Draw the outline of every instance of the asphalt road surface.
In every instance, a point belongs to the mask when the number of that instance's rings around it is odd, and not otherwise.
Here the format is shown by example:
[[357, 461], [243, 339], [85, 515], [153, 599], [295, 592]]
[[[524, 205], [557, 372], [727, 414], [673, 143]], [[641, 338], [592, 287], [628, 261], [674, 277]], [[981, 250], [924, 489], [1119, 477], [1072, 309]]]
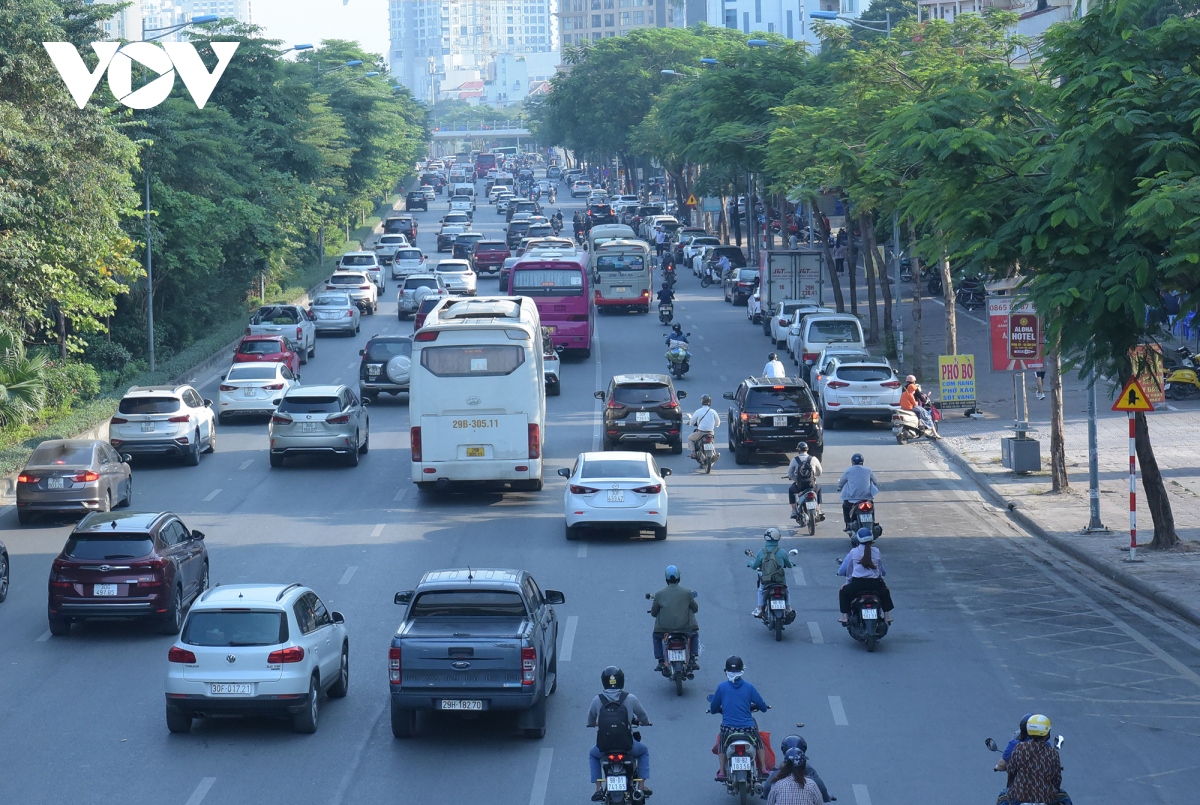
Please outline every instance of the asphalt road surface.
[[[542, 493], [418, 496], [409, 480], [407, 400], [385, 396], [371, 408], [371, 449], [356, 469], [314, 460], [268, 468], [265, 420], [221, 427], [218, 451], [193, 468], [152, 461], [137, 462], [135, 510], [174, 510], [206, 534], [214, 582], [303, 582], [346, 616], [351, 644], [350, 696], [325, 703], [316, 735], [295, 735], [283, 720], [199, 720], [189, 735], [169, 735], [163, 717], [163, 682], [171, 640], [135, 623], [87, 623], [67, 637], [50, 637], [45, 615], [47, 573], [70, 524], [19, 528], [12, 508], [0, 514], [0, 535], [12, 555], [12, 591], [0, 610], [0, 751], [6, 772], [0, 800], [9, 803], [177, 803], [181, 805], [406, 802], [542, 805], [587, 801], [592, 791], [585, 758], [593, 736], [584, 723], [604, 665], [619, 664], [655, 722], [643, 733], [652, 753], [656, 805], [730, 802], [713, 779], [718, 718], [704, 714], [726, 656], [736, 652], [772, 709], [758, 720], [775, 742], [797, 730], [808, 740], [810, 759], [840, 802], [880, 805], [992, 802], [1003, 783], [983, 738], [1007, 739], [1024, 712], [1045, 712], [1064, 736], [1065, 786], [1077, 803], [1194, 803], [1200, 728], [1200, 633], [1016, 530], [925, 446], [898, 446], [885, 425], [843, 428], [826, 433], [826, 520], [810, 538], [788, 527], [783, 459], [737, 468], [728, 449], [707, 477], [686, 457], [659, 451], [659, 463], [670, 468], [670, 537], [662, 543], [615, 533], [568, 543], [563, 536], [561, 468], [599, 443], [597, 391], [614, 372], [664, 371], [662, 332], [655, 315], [599, 316], [593, 357], [563, 362], [561, 397], [548, 399], [546, 487]], [[538, 742], [514, 737], [509, 717], [424, 717], [419, 738], [394, 740], [387, 719], [386, 647], [402, 613], [391, 598], [430, 569], [468, 565], [528, 568], [544, 587], [564, 590], [558, 692], [550, 699], [547, 737]], [[837, 624], [837, 562], [846, 548], [831, 487], [856, 450], [879, 475], [883, 551], [897, 608], [894, 629], [871, 655]], [[681, 270], [676, 314], [693, 336], [693, 370], [678, 386], [689, 391], [689, 412], [706, 391], [716, 398], [763, 365], [770, 345], [743, 314]], [[701, 670], [681, 699], [653, 667], [645, 593], [661, 587], [665, 565], [675, 563], [700, 598]], [[755, 578], [743, 555], [774, 524], [801, 556], [789, 583], [799, 616], [779, 644], [751, 615]], [[364, 318], [361, 336], [322, 338], [302, 377], [306, 383], [356, 382], [359, 349], [371, 333], [412, 331], [395, 317], [396, 283], [389, 281], [378, 315]], [[429, 213], [420, 213], [419, 245], [436, 261], [433, 237], [447, 201], [440, 195]], [[476, 229], [497, 236], [504, 221], [483, 200]], [[201, 379], [203, 396], [216, 398], [216, 378]], [[568, 220], [576, 205], [564, 194], [559, 205]], [[495, 289], [496, 279], [480, 280], [481, 295]]]

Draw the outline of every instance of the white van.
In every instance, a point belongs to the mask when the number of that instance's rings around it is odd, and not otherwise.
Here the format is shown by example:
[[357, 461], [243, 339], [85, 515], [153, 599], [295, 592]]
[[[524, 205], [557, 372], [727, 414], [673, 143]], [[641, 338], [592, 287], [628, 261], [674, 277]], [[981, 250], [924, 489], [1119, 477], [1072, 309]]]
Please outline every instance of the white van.
[[832, 346], [848, 349], [865, 349], [865, 338], [859, 318], [851, 314], [830, 313], [806, 316], [802, 324], [803, 331], [796, 344], [797, 348], [795, 352], [803, 376], [808, 383], [811, 370], [822, 351]]
[[592, 227], [588, 234], [589, 248], [593, 253], [597, 246], [609, 241], [620, 239], [627, 239], [631, 240], [636, 238], [636, 234], [632, 228], [623, 224], [599, 224]]
[[488, 297], [470, 299], [448, 298], [435, 307], [414, 337], [411, 365], [409, 412], [411, 427], [411, 478], [421, 491], [458, 482], [498, 482], [510, 484], [513, 490], [540, 491], [543, 487], [542, 449], [545, 432], [545, 379], [540, 318], [535, 304], [527, 297]]

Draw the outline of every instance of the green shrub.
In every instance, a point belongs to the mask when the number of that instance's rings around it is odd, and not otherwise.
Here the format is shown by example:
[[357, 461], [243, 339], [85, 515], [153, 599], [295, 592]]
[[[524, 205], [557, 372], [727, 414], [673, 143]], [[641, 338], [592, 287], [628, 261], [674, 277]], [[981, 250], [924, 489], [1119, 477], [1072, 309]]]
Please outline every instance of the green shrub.
[[46, 408], [76, 407], [80, 404], [96, 397], [101, 391], [101, 379], [99, 373], [91, 365], [73, 362], [56, 362], [47, 366], [44, 377], [46, 391], [45, 404]]
[[125, 346], [114, 342], [99, 341], [95, 343], [89, 343], [84, 351], [84, 359], [100, 370], [122, 370], [132, 358], [130, 351]]

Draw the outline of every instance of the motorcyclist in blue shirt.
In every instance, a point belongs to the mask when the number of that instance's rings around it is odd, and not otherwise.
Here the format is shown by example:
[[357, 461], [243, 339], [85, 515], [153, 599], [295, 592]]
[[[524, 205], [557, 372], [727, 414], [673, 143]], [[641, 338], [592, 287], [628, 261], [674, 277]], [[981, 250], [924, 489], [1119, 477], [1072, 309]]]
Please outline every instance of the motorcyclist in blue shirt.
[[[674, 294], [668, 283], [664, 283], [661, 289], [657, 293], [657, 297], [659, 304], [673, 304]], [[686, 341], [686, 337], [682, 340]]]
[[732, 655], [726, 660], [725, 669], [727, 680], [720, 683], [714, 693], [708, 697], [710, 704], [709, 713], [714, 714], [721, 713], [722, 719], [718, 743], [719, 771], [716, 779], [724, 782], [726, 765], [725, 742], [730, 733], [739, 732], [750, 735], [756, 744], [756, 764], [759, 777], [765, 773], [765, 755], [756, 721], [752, 715], [751, 704], [763, 713], [769, 708], [754, 686], [743, 679], [744, 663], [740, 656]]
[[872, 471], [865, 466], [863, 454], [855, 453], [852, 457], [852, 465], [846, 469], [839, 480], [837, 488], [841, 494], [844, 522], [849, 528], [851, 512], [855, 503], [866, 500], [873, 500], [878, 493], [878, 482]]

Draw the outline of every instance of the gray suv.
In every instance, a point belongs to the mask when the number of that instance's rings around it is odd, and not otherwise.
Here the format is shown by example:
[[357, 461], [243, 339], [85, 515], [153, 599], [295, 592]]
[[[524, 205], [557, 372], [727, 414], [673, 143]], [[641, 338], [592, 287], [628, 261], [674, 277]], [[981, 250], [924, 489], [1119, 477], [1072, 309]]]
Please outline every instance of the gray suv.
[[369, 421], [365, 401], [346, 385], [327, 385], [323, 386], [295, 386], [285, 394], [270, 421], [269, 428], [270, 466], [281, 467], [286, 456], [301, 454], [320, 454], [341, 456], [349, 466], [358, 466], [360, 454], [367, 453], [369, 445]]

